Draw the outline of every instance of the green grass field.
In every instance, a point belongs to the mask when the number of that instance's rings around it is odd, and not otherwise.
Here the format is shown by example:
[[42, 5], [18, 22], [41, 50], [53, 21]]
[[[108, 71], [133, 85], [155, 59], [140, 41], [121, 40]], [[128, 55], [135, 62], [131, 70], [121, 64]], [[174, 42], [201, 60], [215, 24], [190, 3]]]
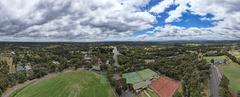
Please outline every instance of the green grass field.
[[229, 62], [227, 63], [229, 64], [224, 65], [220, 65], [221, 72], [222, 70], [224, 73], [230, 81], [230, 87], [234, 92], [239, 91], [240, 91], [240, 65], [238, 65], [238, 64], [231, 61]]
[[209, 63], [211, 60], [212, 59], [218, 60], [222, 60], [226, 59], [226, 56], [207, 56], [209, 57], [204, 57], [204, 59], [206, 59]]
[[113, 92], [110, 86], [107, 82], [107, 80], [103, 76], [96, 74], [92, 72], [84, 71], [79, 71], [77, 72], [73, 72], [63, 73], [57, 76], [48, 78], [40, 81], [36, 83], [32, 84], [28, 86], [23, 89], [19, 89], [21, 90], [14, 92], [11, 97], [115, 97]]

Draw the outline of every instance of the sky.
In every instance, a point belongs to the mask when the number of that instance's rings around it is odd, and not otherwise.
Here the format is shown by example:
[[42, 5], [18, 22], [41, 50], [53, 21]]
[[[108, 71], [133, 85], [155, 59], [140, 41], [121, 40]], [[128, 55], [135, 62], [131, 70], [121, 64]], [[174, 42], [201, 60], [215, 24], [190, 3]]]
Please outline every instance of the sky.
[[240, 40], [240, 0], [0, 0], [0, 41], [69, 41], [80, 42], [103, 41], [157, 41], [180, 40]]

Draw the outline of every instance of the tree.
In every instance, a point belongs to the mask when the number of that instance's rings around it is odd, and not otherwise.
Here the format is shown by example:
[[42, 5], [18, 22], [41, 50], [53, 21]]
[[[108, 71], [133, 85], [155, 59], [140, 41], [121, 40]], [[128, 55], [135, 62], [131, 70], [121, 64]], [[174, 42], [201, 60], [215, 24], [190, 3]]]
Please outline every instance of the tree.
[[7, 74], [9, 73], [9, 66], [8, 66], [6, 61], [0, 61], [0, 73]]
[[[179, 55], [175, 57], [167, 58], [161, 58], [156, 60], [156, 64], [155, 62], [154, 65], [153, 69], [165, 75], [178, 80], [181, 80], [183, 84], [183, 93], [184, 97], [200, 97], [202, 96], [201, 92], [203, 91], [204, 82], [209, 79], [210, 66], [208, 64], [207, 65], [205, 60], [198, 60], [198, 57], [194, 54], [182, 54], [184, 55]], [[192, 73], [189, 73], [190, 72]]]
[[0, 88], [2, 91], [2, 92], [6, 90], [8, 86], [8, 76], [7, 76], [9, 72], [9, 68], [6, 62], [4, 61], [0, 61]]
[[118, 87], [115, 87], [117, 94], [120, 95], [122, 94], [122, 88], [117, 86]]
[[8, 74], [8, 84], [11, 86], [15, 86], [17, 82], [17, 74], [15, 73], [11, 74]]
[[213, 65], [214, 63], [214, 59], [211, 59], [210, 61]]
[[240, 97], [240, 91], [238, 91], [237, 96], [238, 97]]
[[220, 89], [219, 94], [220, 92], [220, 97], [231, 97], [231, 93], [228, 86], [229, 85], [229, 81], [227, 77], [226, 77], [224, 74], [220, 83]]
[[107, 68], [108, 68], [106, 64], [101, 64], [103, 65], [100, 65], [101, 70], [107, 70]]
[[27, 80], [27, 76], [25, 71], [21, 71], [23, 72], [19, 72], [17, 73], [18, 83], [22, 83], [26, 81]]
[[50, 66], [47, 66], [50, 68], [48, 69], [50, 73], [57, 71], [56, 70], [56, 66], [57, 68], [56, 64], [50, 64]]
[[2, 92], [3, 93], [0, 87], [0, 96], [2, 96]]
[[179, 91], [177, 91], [174, 95], [173, 97], [183, 97]]
[[39, 65], [35, 65], [33, 68], [33, 78], [40, 78], [47, 74], [48, 73], [46, 68], [45, 67], [38, 64]]
[[0, 88], [3, 92], [4, 91], [8, 88], [8, 80], [7, 75], [5, 75], [1, 73], [0, 74]]

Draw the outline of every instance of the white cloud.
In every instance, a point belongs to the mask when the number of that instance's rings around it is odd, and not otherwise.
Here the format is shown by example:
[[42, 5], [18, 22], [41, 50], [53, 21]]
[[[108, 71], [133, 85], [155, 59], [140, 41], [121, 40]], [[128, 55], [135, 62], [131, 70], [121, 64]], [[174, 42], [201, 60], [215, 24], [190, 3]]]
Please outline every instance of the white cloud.
[[157, 37], [170, 37], [168, 36], [173, 37], [178, 36], [182, 37], [187, 36], [195, 36], [204, 35], [208, 35], [212, 33], [206, 29], [194, 28], [196, 27], [191, 28], [179, 27], [177, 26], [167, 25], [163, 27], [161, 27], [159, 28], [159, 32], [155, 33]]
[[[46, 39], [59, 40], [89, 41], [98, 40], [107, 40], [113, 37], [121, 37], [121, 39], [130, 39], [133, 33], [147, 29], [152, 28], [152, 24], [156, 22], [156, 17], [150, 14], [149, 12], [157, 14], [162, 13], [172, 5], [176, 5], [177, 8], [168, 12], [169, 16], [166, 20], [157, 22], [164, 22], [169, 23], [180, 20], [183, 13], [188, 11], [192, 14], [203, 16], [202, 20], [222, 20], [214, 23], [216, 23], [214, 27], [206, 28], [187, 28], [170, 25], [166, 25], [163, 27], [155, 27], [154, 31], [149, 31], [142, 35], [134, 36], [135, 38], [147, 40], [154, 34], [157, 38], [164, 39], [206, 39], [221, 39], [240, 39], [240, 0], [164, 0], [152, 8], [148, 12], [142, 11], [139, 7], [145, 6], [151, 0], [31, 0], [33, 1], [25, 0], [0, 0], [0, 40], [11, 39], [21, 40], [22, 39], [26, 40], [37, 39], [42, 40]], [[212, 14], [214, 18], [209, 18], [203, 17], [208, 14]]]
[[169, 17], [164, 21], [168, 23], [171, 22], [178, 20], [181, 16], [182, 18], [182, 14], [187, 11], [187, 10], [189, 7], [187, 5], [189, 1], [190, 0], [176, 0], [174, 4], [179, 6], [175, 9], [176, 10], [171, 11], [167, 14], [169, 14]]
[[190, 28], [181, 27], [169, 25], [167, 25], [163, 27], [159, 27], [159, 29], [157, 29], [155, 35], [156, 39], [161, 40], [229, 40], [238, 39], [238, 38], [233, 36], [224, 34], [218, 33], [213, 33], [217, 30], [214, 30], [210, 28], [198, 28], [194, 27]]
[[155, 6], [150, 9], [150, 12], [158, 13], [162, 13], [166, 10], [165, 9], [170, 7], [170, 4], [171, 6], [174, 2], [174, 0], [164, 0], [160, 2]]
[[[182, 16], [182, 14], [188, 10], [193, 14], [203, 16], [203, 17], [207, 15], [207, 14], [211, 14], [215, 17], [211, 18], [202, 18], [202, 20], [222, 20], [217, 22], [216, 23], [214, 27], [207, 28], [203, 28], [196, 30], [192, 31], [192, 29], [183, 28], [175, 26], [169, 26], [169, 25], [162, 28], [160, 29], [163, 30], [155, 35], [160, 36], [173, 36], [178, 37], [182, 36], [201, 37], [199, 36], [204, 37], [207, 39], [217, 39], [215, 38], [208, 37], [212, 35], [214, 36], [212, 37], [218, 37], [224, 39], [238, 39], [240, 35], [240, 10], [239, 3], [240, 5], [240, 0], [175, 0], [175, 2], [171, 4], [173, 5], [177, 5], [176, 9], [169, 12], [168, 11], [169, 17], [164, 21], [168, 23], [179, 20]], [[169, 0], [165, 0], [161, 2], [160, 3], [160, 4], [165, 2]], [[169, 6], [166, 7], [162, 6], [165, 7], [160, 9], [164, 9], [168, 7]], [[158, 7], [158, 5], [157, 4], [156, 6], [152, 8]], [[203, 33], [207, 33], [205, 34], [203, 36]]]
[[113, 35], [117, 35], [122, 36], [131, 35], [132, 33], [146, 29], [153, 26], [151, 24], [155, 22], [155, 17], [147, 12], [140, 11], [139, 7], [147, 4], [150, 0], [56, 0], [36, 0], [32, 1], [26, 0], [0, 0], [0, 13], [2, 13], [0, 16], [0, 32], [1, 36], [13, 37], [22, 38], [26, 37], [51, 38], [63, 39], [88, 40], [103, 40]]

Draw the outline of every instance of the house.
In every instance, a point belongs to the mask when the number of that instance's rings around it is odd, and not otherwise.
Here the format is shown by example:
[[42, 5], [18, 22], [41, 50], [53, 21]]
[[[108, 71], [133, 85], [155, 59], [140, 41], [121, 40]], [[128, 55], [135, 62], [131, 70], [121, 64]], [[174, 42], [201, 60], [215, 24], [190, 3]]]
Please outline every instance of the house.
[[222, 60], [218, 59], [220, 60], [214, 59], [214, 65], [226, 64], [226, 60]]
[[32, 69], [32, 66], [29, 64], [25, 66], [25, 70], [28, 71]]
[[16, 68], [16, 72], [26, 71], [30, 71], [32, 68], [29, 62], [27, 65], [20, 65], [18, 64]]
[[16, 70], [16, 72], [20, 72], [25, 71], [24, 67], [20, 65], [17, 65]]
[[58, 65], [61, 63], [58, 61], [54, 61], [56, 60], [52, 61], [53, 64]]
[[121, 76], [126, 79], [126, 83], [128, 84], [132, 84], [133, 88], [135, 91], [137, 93], [146, 88], [150, 85], [151, 81], [152, 80], [156, 78], [158, 78], [158, 74], [155, 72], [149, 69], [145, 69], [140, 71], [134, 72], [126, 73]]
[[92, 69], [96, 71], [100, 71], [101, 70], [100, 65], [94, 65], [93, 64]]
[[209, 65], [210, 64], [217, 65], [226, 64], [227, 63], [227, 59], [212, 59], [208, 60]]
[[173, 96], [177, 90], [178, 90], [180, 86], [180, 82], [165, 76], [161, 76], [159, 79], [155, 80], [154, 80], [151, 82], [150, 87], [157, 93], [159, 97], [173, 97]]
[[110, 64], [110, 61], [108, 59], [105, 64], [108, 65]]
[[100, 67], [103, 63], [99, 57], [97, 63], [97, 64], [92, 66], [92, 69], [96, 71], [100, 71], [102, 69]]
[[82, 51], [81, 52], [84, 56], [84, 60], [91, 60], [90, 53], [91, 52]]
[[156, 61], [153, 59], [146, 59], [144, 60], [145, 64], [155, 63], [154, 62]]

